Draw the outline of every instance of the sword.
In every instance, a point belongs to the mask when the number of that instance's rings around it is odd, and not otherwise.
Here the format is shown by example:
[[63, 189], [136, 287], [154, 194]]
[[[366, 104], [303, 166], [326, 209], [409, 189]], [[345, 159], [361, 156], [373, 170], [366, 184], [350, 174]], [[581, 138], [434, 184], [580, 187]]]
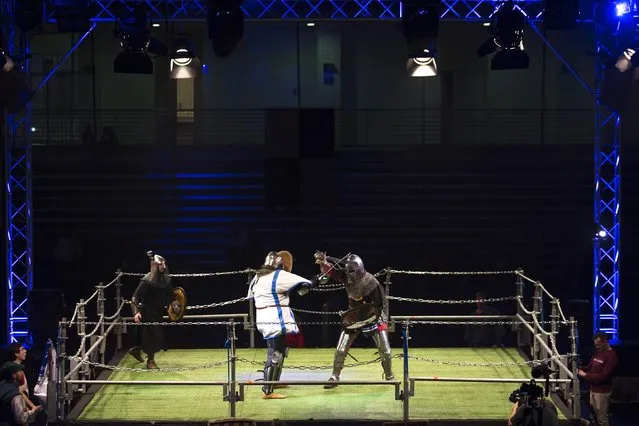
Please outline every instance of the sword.
[[340, 263], [350, 256], [352, 253], [348, 252], [350, 253], [347, 254], [337, 262], [332, 264], [327, 271], [326, 271], [321, 274], [320, 279], [326, 277], [331, 270], [332, 270]]

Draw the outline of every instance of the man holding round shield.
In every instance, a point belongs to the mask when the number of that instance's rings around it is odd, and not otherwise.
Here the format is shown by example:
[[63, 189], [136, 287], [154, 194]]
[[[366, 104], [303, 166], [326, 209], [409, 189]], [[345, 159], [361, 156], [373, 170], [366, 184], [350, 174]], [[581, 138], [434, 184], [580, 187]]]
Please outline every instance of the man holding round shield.
[[343, 258], [339, 259], [329, 256], [322, 252], [316, 252], [315, 259], [323, 274], [325, 283], [331, 281], [343, 284], [347, 293], [349, 305], [349, 310], [342, 314], [342, 330], [337, 345], [334, 361], [332, 374], [328, 381], [334, 382], [323, 387], [327, 389], [336, 387], [350, 347], [360, 332], [373, 339], [377, 347], [384, 373], [385, 380], [394, 380], [394, 375], [392, 371], [392, 354], [387, 329], [387, 320], [385, 312], [386, 300], [383, 288], [375, 277], [365, 270], [362, 259], [354, 254], [349, 254]]
[[[166, 260], [161, 256], [152, 252], [147, 252], [150, 262], [150, 271], [142, 278], [131, 299], [130, 305], [132, 310], [135, 323], [156, 323], [163, 322], [164, 315], [168, 313], [170, 320], [177, 320], [181, 318], [186, 307], [186, 298], [182, 287], [173, 288]], [[137, 344], [128, 351], [137, 361], [144, 362], [141, 352], [147, 353], [146, 365], [146, 369], [158, 369], [154, 356], [161, 349], [164, 342], [163, 326], [155, 324], [137, 326], [136, 335]]]

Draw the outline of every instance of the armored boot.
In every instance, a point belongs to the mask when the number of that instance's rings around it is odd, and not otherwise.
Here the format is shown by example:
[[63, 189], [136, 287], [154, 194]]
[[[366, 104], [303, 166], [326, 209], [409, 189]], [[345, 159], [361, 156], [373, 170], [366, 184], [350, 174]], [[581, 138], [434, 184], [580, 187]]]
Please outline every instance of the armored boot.
[[329, 380], [334, 383], [325, 384], [323, 388], [328, 389], [337, 387], [340, 374], [344, 366], [346, 357], [351, 345], [357, 336], [357, 333], [350, 333], [342, 332], [338, 341], [334, 361], [332, 374]]
[[374, 340], [377, 347], [381, 362], [382, 367], [384, 371], [385, 380], [394, 380], [394, 375], [392, 369], [392, 354], [389, 340], [387, 330], [381, 330], [376, 333], [372, 336]]

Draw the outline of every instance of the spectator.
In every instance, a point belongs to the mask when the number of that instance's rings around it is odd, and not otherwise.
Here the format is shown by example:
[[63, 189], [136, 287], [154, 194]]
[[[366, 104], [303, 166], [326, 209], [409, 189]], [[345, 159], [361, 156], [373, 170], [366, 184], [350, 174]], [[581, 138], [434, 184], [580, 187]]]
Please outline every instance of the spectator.
[[[496, 347], [501, 346], [503, 337], [505, 333], [503, 327], [499, 325], [473, 325], [466, 327], [464, 338], [469, 347]], [[469, 314], [475, 316], [490, 316], [501, 315], [500, 311], [493, 307], [486, 305], [486, 295], [483, 291], [476, 294], [476, 309]]]
[[612, 390], [612, 375], [618, 363], [618, 358], [615, 351], [610, 346], [606, 333], [596, 333], [594, 338], [595, 352], [586, 366], [578, 370], [578, 376], [590, 383], [590, 396], [589, 400], [591, 408], [598, 426], [609, 426], [609, 421], [608, 414]]

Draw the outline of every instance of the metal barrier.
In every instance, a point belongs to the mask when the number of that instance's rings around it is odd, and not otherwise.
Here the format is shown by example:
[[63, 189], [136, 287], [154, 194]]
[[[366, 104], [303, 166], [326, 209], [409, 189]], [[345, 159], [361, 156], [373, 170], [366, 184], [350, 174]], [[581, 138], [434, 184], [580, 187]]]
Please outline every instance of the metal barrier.
[[[588, 143], [593, 137], [592, 109], [545, 109], [457, 109], [447, 112], [437, 109], [398, 109], [376, 110], [371, 109], [351, 110], [335, 109], [335, 141], [338, 148], [409, 146], [447, 142], [469, 144], [506, 144], [511, 145], [548, 143], [564, 145]], [[268, 109], [220, 110], [205, 109], [188, 111], [179, 111], [162, 109], [140, 110], [109, 109], [56, 111], [35, 109], [32, 116], [33, 126], [32, 140], [34, 144], [57, 145], [142, 145], [165, 144], [204, 145], [264, 145], [270, 120], [278, 121], [277, 114], [270, 114]]]
[[[58, 371], [56, 382], [58, 418], [64, 421], [75, 389], [85, 390], [87, 385], [140, 385], [219, 386], [223, 387], [223, 400], [229, 402], [230, 417], [236, 417], [236, 402], [244, 401], [245, 387], [272, 383], [310, 386], [332, 384], [329, 380], [301, 380], [258, 383], [238, 380], [236, 367], [238, 362], [260, 363], [237, 358], [236, 330], [238, 324], [251, 331], [255, 329], [253, 306], [249, 305], [251, 312], [231, 314], [189, 314], [184, 316], [184, 320], [221, 320], [225, 321], [154, 323], [131, 323], [132, 318], [121, 316], [121, 310], [129, 303], [121, 298], [122, 277], [127, 276], [141, 276], [145, 274], [118, 272], [115, 279], [104, 286], [101, 282], [92, 296], [79, 302], [70, 321], [63, 318], [60, 324], [58, 340]], [[528, 278], [521, 270], [453, 272], [394, 270], [389, 267], [374, 275], [385, 277], [384, 284], [388, 299], [403, 302], [434, 304], [471, 304], [477, 300], [440, 300], [420, 299], [390, 295], [391, 275], [431, 276], [494, 275], [515, 275], [516, 296], [493, 298], [485, 301], [515, 301], [518, 311], [516, 315], [477, 316], [473, 315], [447, 316], [396, 315], [388, 317], [392, 327], [402, 326], [403, 352], [392, 357], [403, 359], [403, 380], [375, 381], [362, 381], [356, 380], [340, 381], [338, 385], [385, 385], [395, 387], [395, 400], [402, 401], [404, 422], [409, 420], [409, 398], [415, 395], [416, 382], [434, 381], [496, 383], [523, 383], [525, 379], [510, 378], [434, 377], [410, 377], [409, 360], [468, 366], [535, 366], [546, 363], [559, 370], [559, 377], [549, 380], [562, 390], [572, 417], [579, 418], [581, 413], [576, 349], [577, 325], [573, 318], [566, 319], [559, 301], [539, 282]], [[111, 333], [116, 333], [118, 349], [121, 348], [123, 328], [127, 326], [143, 326], [147, 325], [186, 326], [223, 326], [227, 328], [228, 354], [226, 360], [205, 365], [200, 368], [229, 365], [228, 379], [224, 381], [179, 381], [175, 382], [152, 380], [91, 380], [91, 367], [150, 372], [159, 370], [141, 370], [105, 365], [106, 339]], [[526, 333], [532, 334], [530, 361], [480, 364], [464, 361], [429, 360], [409, 354], [410, 328], [422, 325], [437, 325], [441, 324], [487, 325], [494, 324], [513, 324], [518, 332], [518, 342], [525, 342]], [[560, 355], [555, 344], [559, 326], [569, 327], [572, 354]], [[76, 326], [81, 342], [75, 355], [67, 356], [67, 327]], [[247, 274], [249, 284], [254, 271], [250, 270], [197, 274], [172, 274], [177, 277], [205, 277]], [[105, 291], [112, 286], [116, 289], [116, 312], [108, 317], [105, 313]], [[202, 310], [246, 302], [248, 298], [243, 297], [234, 300], [189, 306], [188, 310]], [[524, 304], [524, 280], [534, 284], [533, 307], [530, 311]], [[87, 321], [86, 305], [94, 300], [97, 305], [98, 322]], [[342, 284], [328, 284], [312, 289], [316, 291], [342, 291]], [[545, 321], [543, 315], [545, 298], [549, 299], [551, 310], [550, 321]], [[340, 315], [340, 312], [300, 311], [323, 315]], [[337, 322], [301, 322], [298, 324], [340, 324]], [[163, 371], [184, 371], [195, 367], [182, 367]], [[373, 363], [365, 360], [354, 365], [364, 365]], [[544, 329], [544, 324], [550, 324], [550, 332]], [[99, 361], [90, 361], [95, 355], [99, 355]], [[92, 325], [93, 329], [87, 333], [86, 325]], [[255, 335], [251, 334], [251, 348]], [[310, 367], [287, 367], [302, 369]], [[386, 305], [386, 313], [391, 309]]]

